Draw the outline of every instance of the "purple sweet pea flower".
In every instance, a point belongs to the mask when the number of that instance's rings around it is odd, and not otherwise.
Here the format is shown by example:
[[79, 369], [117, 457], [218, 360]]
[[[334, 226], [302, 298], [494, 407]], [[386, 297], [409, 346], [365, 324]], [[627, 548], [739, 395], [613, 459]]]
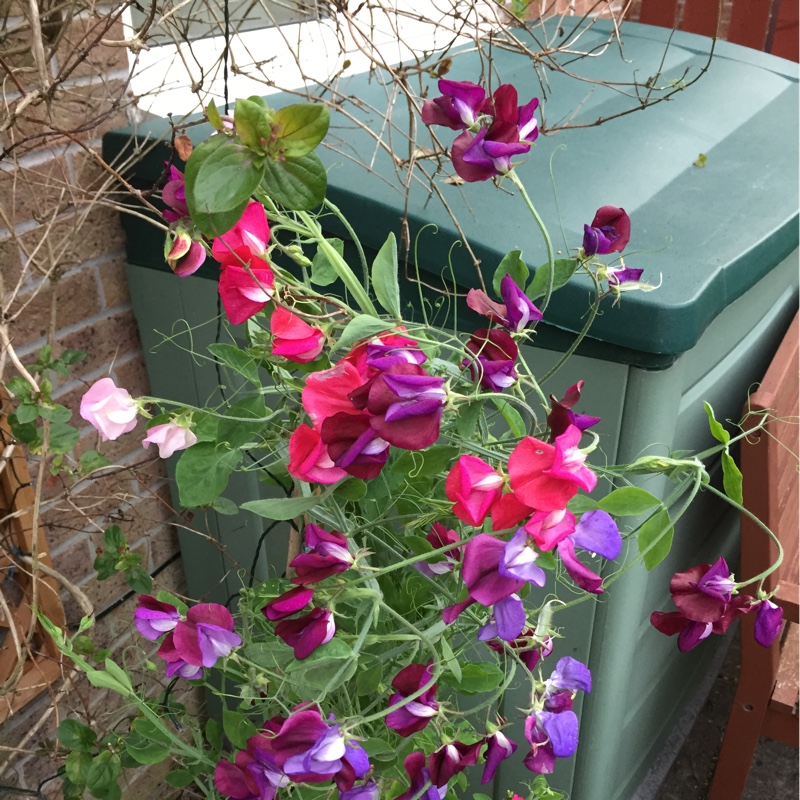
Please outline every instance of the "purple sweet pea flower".
[[519, 333], [532, 321], [538, 321], [542, 319], [542, 313], [527, 296], [510, 275], [506, 274], [501, 281], [501, 296], [505, 304], [507, 321], [506, 327], [513, 332]]
[[783, 609], [768, 599], [765, 599], [758, 603], [754, 631], [754, 637], [757, 643], [765, 647], [770, 647], [781, 632], [783, 619]]
[[[410, 779], [411, 784], [409, 790], [396, 798], [395, 800], [438, 800], [443, 800], [447, 793], [447, 784], [439, 788], [433, 784], [429, 770], [425, 765], [425, 757], [422, 752], [416, 751], [408, 755], [404, 761], [404, 767]], [[423, 792], [423, 788], [426, 784], [430, 784], [429, 788]]]
[[720, 557], [702, 577], [696, 582], [696, 588], [705, 594], [715, 598], [724, 603], [730, 602], [731, 597], [731, 593], [735, 585], [734, 581], [724, 557]]
[[196, 605], [188, 610], [185, 621], [178, 622], [172, 634], [176, 654], [187, 663], [194, 666], [213, 667], [219, 658], [228, 656], [233, 649], [242, 643], [241, 637], [233, 631], [234, 623], [231, 614], [225, 607], [218, 604], [210, 603]]
[[167, 664], [165, 671], [165, 677], [172, 677], [176, 675], [187, 680], [195, 680], [203, 677], [203, 670], [201, 666], [190, 664], [183, 658], [174, 643], [174, 633], [170, 632], [163, 640], [158, 650], [158, 654]]
[[346, 751], [344, 738], [338, 725], [332, 725], [323, 732], [310, 748], [301, 753], [287, 757], [283, 765], [284, 772], [289, 776], [313, 774], [323, 776], [334, 775], [340, 771], [343, 765], [342, 761]]
[[616, 268], [607, 268], [606, 271], [609, 287], [618, 287], [623, 284], [630, 283], [638, 283], [639, 280], [644, 270], [640, 268], [631, 268], [623, 266]]
[[478, 640], [485, 641], [496, 638], [509, 642], [513, 641], [520, 636], [525, 628], [527, 618], [522, 601], [515, 593], [501, 600], [493, 606], [493, 620], [481, 627], [478, 633]]
[[186, 201], [185, 182], [183, 173], [174, 166], [169, 164], [170, 179], [165, 185], [162, 190], [162, 200], [169, 208], [163, 211], [163, 215], [166, 220], [170, 222], [175, 222], [184, 217], [189, 217], [189, 211]]
[[407, 340], [407, 344], [399, 344], [395, 342], [386, 343], [378, 338], [366, 345], [366, 365], [384, 370], [399, 364], [414, 364], [419, 366], [427, 360], [426, 356], [413, 340]]
[[529, 152], [531, 144], [520, 140], [520, 132], [516, 124], [495, 120], [489, 129], [481, 128], [475, 136], [466, 130], [455, 140], [451, 149], [451, 160], [458, 175], [467, 182], [487, 180], [500, 175], [505, 175], [512, 169], [511, 160], [513, 156]]
[[485, 90], [481, 86], [466, 81], [460, 82], [441, 79], [438, 83], [438, 87], [443, 96], [425, 101], [421, 114], [423, 122], [427, 125], [441, 125], [454, 130], [463, 130], [474, 126], [486, 98]]
[[267, 619], [271, 621], [278, 621], [297, 613], [306, 607], [312, 601], [314, 590], [306, 587], [298, 586], [271, 600], [262, 608], [262, 612]]
[[477, 761], [480, 749], [483, 745], [483, 739], [473, 744], [466, 744], [456, 741], [442, 747], [430, 755], [428, 761], [428, 767], [433, 785], [438, 787], [445, 786], [453, 776], [463, 771], [466, 767], [474, 765]]
[[461, 365], [469, 368], [472, 379], [480, 381], [481, 386], [495, 392], [503, 391], [517, 382], [518, 378], [515, 368], [515, 362], [518, 355], [518, 348], [507, 332], [499, 329], [488, 330], [484, 328], [474, 332], [465, 346], [472, 356], [463, 360]]
[[565, 432], [570, 425], [575, 425], [581, 432], [600, 422], [602, 418], [576, 413], [571, 409], [579, 402], [584, 383], [582, 379], [567, 389], [564, 396], [561, 400], [557, 400], [554, 395], [550, 395], [551, 403], [551, 411], [546, 418], [550, 432], [550, 441], [554, 441], [559, 436]]
[[630, 232], [631, 226], [630, 219], [624, 209], [611, 206], [604, 206], [597, 211], [591, 225], [584, 225], [584, 231], [583, 248], [586, 255], [590, 257], [598, 254], [604, 255], [614, 252], [622, 252], [630, 239]]
[[335, 466], [344, 470], [350, 475], [365, 480], [369, 480], [379, 475], [389, 456], [389, 442], [380, 437], [378, 433], [370, 424], [371, 417], [367, 414], [356, 415], [344, 412], [339, 412], [324, 419], [321, 428], [321, 439], [327, 447], [328, 454]]
[[588, 668], [579, 661], [571, 657], [562, 657], [557, 663], [555, 668], [546, 682], [545, 694], [549, 697], [562, 690], [591, 692], [592, 684], [591, 674]]
[[517, 749], [517, 744], [500, 731], [497, 731], [486, 739], [487, 748], [485, 752], [485, 767], [481, 780], [481, 784], [488, 784], [494, 777], [497, 769], [502, 761], [510, 757]]
[[181, 619], [179, 613], [175, 607], [170, 604], [162, 602], [149, 595], [141, 595], [138, 599], [137, 607], [134, 613], [134, 622], [140, 634], [151, 641], [156, 641], [163, 635], [173, 630]]
[[558, 552], [570, 576], [576, 584], [588, 592], [598, 594], [603, 593], [602, 578], [579, 561], [575, 554], [575, 547], [600, 555], [609, 560], [615, 559], [620, 553], [622, 542], [618, 527], [611, 516], [602, 510], [594, 510], [583, 514], [573, 533], [567, 536], [558, 543]]
[[535, 116], [535, 112], [539, 104], [538, 98], [534, 98], [527, 104], [523, 106], [518, 106], [518, 94], [516, 88], [510, 84], [501, 84], [493, 95], [491, 103], [492, 112], [495, 120], [512, 124], [517, 127], [519, 140], [530, 145], [538, 138], [538, 122]]
[[731, 601], [731, 591], [733, 587], [729, 567], [721, 556], [713, 565], [701, 564], [681, 573], [675, 573], [670, 582], [670, 591], [674, 603], [684, 616], [696, 622], [708, 623], [717, 620], [725, 612], [727, 604]]
[[[430, 720], [438, 711], [438, 705], [434, 699], [437, 687], [434, 683], [419, 697], [390, 712], [385, 719], [386, 724], [404, 738], [425, 728]], [[414, 663], [407, 666], [397, 674], [392, 682], [392, 687], [397, 691], [390, 697], [389, 706], [394, 706], [429, 683], [431, 679], [431, 664]]]
[[274, 800], [277, 788], [288, 785], [290, 779], [278, 769], [271, 758], [262, 752], [256, 758], [249, 751], [237, 751], [234, 763], [222, 759], [217, 765], [214, 774], [214, 782], [217, 789], [221, 794], [235, 800]]
[[369, 781], [362, 785], [354, 787], [347, 791], [339, 793], [338, 800], [379, 800], [379, 786], [373, 781]]
[[275, 627], [275, 634], [294, 650], [294, 655], [297, 660], [302, 660], [306, 658], [319, 647], [332, 639], [336, 630], [332, 614], [329, 610], [314, 608], [311, 612], [301, 617], [289, 620], [285, 619], [279, 622]]
[[525, 528], [519, 528], [512, 538], [505, 546], [503, 556], [498, 568], [499, 573], [504, 577], [515, 578], [531, 583], [540, 587], [544, 586], [546, 579], [544, 571], [534, 563], [538, 557], [538, 553], [528, 544], [528, 535]]
[[[428, 577], [444, 574], [452, 570], [455, 565], [460, 559], [460, 550], [456, 548], [448, 552], [442, 560], [434, 562], [419, 561], [414, 564], [415, 568]], [[424, 537], [434, 549], [439, 549], [447, 545], [454, 544], [460, 541], [458, 534], [453, 529], [447, 529], [442, 523], [433, 523], [432, 530]]]
[[297, 555], [288, 566], [296, 570], [296, 576], [291, 579], [294, 584], [305, 584], [319, 582], [332, 575], [345, 571], [351, 567], [354, 560], [348, 549], [348, 542], [346, 537], [337, 531], [328, 532], [310, 522], [306, 527], [304, 532], [306, 545], [310, 548], [310, 552]]

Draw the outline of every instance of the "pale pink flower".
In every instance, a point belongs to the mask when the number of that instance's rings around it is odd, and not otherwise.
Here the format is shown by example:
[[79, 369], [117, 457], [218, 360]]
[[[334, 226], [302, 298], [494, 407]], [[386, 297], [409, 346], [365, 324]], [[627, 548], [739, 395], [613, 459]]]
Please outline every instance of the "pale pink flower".
[[168, 458], [176, 451], [189, 448], [197, 442], [197, 437], [192, 431], [173, 422], [151, 427], [142, 443], [144, 448], [148, 448], [150, 444], [157, 444], [160, 458]]
[[137, 423], [138, 406], [126, 389], [117, 387], [111, 378], [102, 378], [93, 384], [81, 399], [79, 415], [87, 421], [99, 432], [102, 441], [114, 440], [134, 429]]

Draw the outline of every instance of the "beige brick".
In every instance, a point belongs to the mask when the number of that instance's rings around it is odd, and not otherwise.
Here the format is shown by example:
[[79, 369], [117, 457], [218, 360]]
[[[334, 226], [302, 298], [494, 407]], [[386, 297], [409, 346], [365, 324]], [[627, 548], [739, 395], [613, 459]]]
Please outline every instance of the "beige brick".
[[[183, 597], [187, 591], [182, 560], [178, 559], [167, 567], [154, 578], [154, 592], [161, 590], [166, 590], [178, 596]], [[203, 598], [195, 598], [199, 601]]]
[[37, 289], [20, 294], [11, 312], [18, 315], [10, 326], [10, 333], [13, 343], [18, 346], [46, 336], [50, 325], [51, 309], [55, 290], [55, 331], [74, 325], [91, 316], [99, 314], [102, 309], [97, 281], [93, 270], [84, 270], [71, 275], [43, 282]]
[[4, 207], [13, 222], [17, 223], [30, 219], [34, 219], [40, 222], [50, 218], [75, 202], [67, 162], [62, 156], [32, 167], [18, 167], [12, 171], [0, 171], [0, 194], [4, 199]]
[[93, 558], [86, 538], [80, 538], [68, 543], [62, 551], [52, 554], [54, 568], [61, 573], [69, 580], [74, 583], [78, 583], [84, 578], [91, 573], [92, 569]]
[[[0, 240], [0, 273], [3, 277], [4, 288], [9, 297], [11, 292], [14, 291], [22, 273], [23, 269], [21, 254], [19, 245], [16, 237], [8, 237]], [[0, 303], [4, 303], [4, 299], [0, 296]]]
[[137, 353], [136, 357], [115, 365], [113, 371], [113, 375], [117, 384], [126, 388], [135, 397], [139, 397], [149, 395], [150, 387], [143, 354]]
[[125, 259], [119, 258], [102, 265], [99, 268], [106, 304], [110, 309], [130, 302], [130, 295], [124, 269]]
[[151, 569], [155, 569], [165, 563], [179, 551], [179, 545], [176, 527], [172, 525], [164, 525], [152, 530], [148, 537], [150, 545]]
[[60, 74], [68, 71], [71, 78], [89, 75], [95, 75], [128, 68], [127, 49], [120, 47], [109, 47], [99, 44], [99, 39], [114, 40], [121, 40], [125, 38], [121, 21], [93, 15], [91, 17], [75, 20], [64, 34], [56, 54]]
[[60, 337], [57, 343], [64, 348], [84, 350], [89, 354], [87, 359], [76, 366], [74, 373], [76, 378], [94, 371], [118, 358], [140, 349], [140, 344], [135, 320], [131, 311], [125, 310], [117, 313], [103, 320], [87, 325], [83, 328]]

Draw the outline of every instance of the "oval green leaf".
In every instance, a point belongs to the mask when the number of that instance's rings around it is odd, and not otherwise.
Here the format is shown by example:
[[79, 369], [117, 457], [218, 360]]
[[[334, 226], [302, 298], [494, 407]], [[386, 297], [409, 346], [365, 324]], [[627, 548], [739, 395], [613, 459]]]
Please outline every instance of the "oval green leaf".
[[324, 138], [328, 130], [330, 119], [329, 109], [321, 104], [293, 104], [285, 107], [277, 111], [274, 118], [278, 136], [278, 145], [282, 148], [284, 156], [288, 158], [300, 158], [312, 152]]

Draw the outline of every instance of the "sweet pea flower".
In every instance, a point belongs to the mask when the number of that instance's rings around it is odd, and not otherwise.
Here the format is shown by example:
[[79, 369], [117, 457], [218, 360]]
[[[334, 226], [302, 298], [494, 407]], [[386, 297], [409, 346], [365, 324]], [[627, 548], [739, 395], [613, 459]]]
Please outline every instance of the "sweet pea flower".
[[557, 546], [559, 555], [573, 581], [587, 592], [598, 594], [603, 593], [602, 578], [579, 561], [574, 552], [576, 547], [602, 556], [610, 561], [618, 557], [623, 542], [617, 525], [610, 515], [601, 510], [593, 510], [583, 514], [574, 531], [559, 541]]
[[488, 330], [484, 328], [474, 332], [465, 346], [472, 356], [463, 360], [462, 366], [468, 367], [473, 380], [479, 380], [481, 386], [491, 391], [499, 392], [512, 386], [518, 379], [515, 367], [515, 362], [518, 355], [518, 347], [505, 330], [498, 329]]
[[569, 709], [557, 713], [546, 711], [534, 712], [527, 717], [525, 724], [525, 737], [531, 746], [531, 750], [522, 763], [531, 771], [540, 774], [552, 774], [556, 757], [569, 757], [577, 750], [579, 724], [576, 714]]
[[503, 478], [488, 464], [476, 456], [461, 455], [448, 474], [445, 487], [447, 499], [454, 503], [452, 511], [454, 515], [464, 522], [478, 528], [489, 514], [493, 505], [499, 498], [502, 490]]
[[393, 335], [383, 339], [377, 338], [367, 343], [365, 350], [365, 364], [370, 367], [385, 370], [398, 364], [409, 364], [422, 365], [427, 359], [425, 353], [420, 350], [416, 341]]
[[237, 252], [243, 257], [247, 270], [235, 262], [224, 266], [219, 279], [219, 293], [224, 308], [230, 322], [235, 325], [241, 324], [265, 308], [272, 297], [274, 289], [274, 275], [268, 263], [264, 260], [250, 255], [249, 251], [241, 247]]
[[366, 414], [353, 415], [345, 412], [338, 412], [332, 416], [325, 418], [321, 427], [321, 437], [335, 466], [341, 468], [348, 474], [363, 480], [369, 480], [379, 475], [389, 456], [389, 443], [380, 437], [371, 424], [371, 417]]
[[511, 332], [519, 333], [532, 321], [542, 320], [542, 314], [539, 310], [516, 283], [509, 273], [502, 278], [500, 290], [504, 303], [497, 303], [491, 300], [486, 293], [478, 289], [470, 289], [467, 296], [467, 304], [469, 308], [501, 325]]
[[732, 622], [750, 611], [752, 598], [746, 595], [740, 595], [732, 598], [731, 602], [724, 605], [719, 617], [712, 622], [699, 622], [691, 619], [679, 611], [671, 612], [665, 612], [653, 611], [650, 616], [650, 623], [660, 632], [669, 636], [678, 634], [677, 644], [680, 652], [688, 652], [698, 645], [712, 634], [724, 634]]
[[520, 142], [530, 145], [538, 138], [538, 122], [535, 116], [539, 103], [538, 99], [534, 98], [523, 106], [518, 106], [518, 94], [516, 88], [510, 84], [502, 84], [494, 92], [491, 103], [492, 112], [495, 120], [513, 124], [517, 127]]
[[81, 398], [79, 415], [91, 424], [99, 433], [102, 441], [116, 440], [120, 436], [133, 430], [137, 423], [138, 406], [128, 391], [115, 385], [111, 378], [102, 378], [94, 383]]
[[304, 609], [312, 601], [314, 590], [303, 586], [298, 586], [271, 600], [262, 608], [262, 612], [267, 619], [271, 621], [277, 621], [293, 615]]
[[160, 458], [168, 458], [177, 451], [187, 449], [197, 443], [197, 436], [188, 428], [173, 422], [169, 422], [149, 428], [146, 435], [141, 444], [146, 449], [151, 444], [157, 444]]
[[383, 440], [394, 446], [409, 450], [423, 449], [435, 443], [438, 438], [443, 409], [447, 396], [444, 379], [428, 375], [422, 367], [415, 364], [399, 364], [390, 367], [375, 378], [369, 388], [367, 408], [371, 415], [370, 425]]
[[165, 219], [169, 222], [176, 222], [181, 219], [190, 215], [186, 201], [185, 186], [185, 181], [183, 173], [174, 166], [165, 162], [165, 166], [169, 166], [169, 179], [162, 189], [162, 201], [169, 207], [162, 212]]
[[527, 618], [522, 601], [515, 593], [493, 604], [491, 621], [480, 628], [477, 637], [479, 641], [487, 641], [493, 639], [498, 639], [509, 642], [516, 640], [525, 628]]
[[505, 577], [519, 579], [541, 587], [546, 583], [546, 576], [543, 570], [534, 563], [539, 556], [529, 544], [527, 531], [521, 527], [504, 546], [503, 554], [498, 567], [499, 574]]
[[173, 630], [181, 619], [180, 614], [174, 606], [168, 603], [162, 602], [149, 595], [140, 595], [137, 602], [137, 607], [134, 613], [134, 623], [140, 634], [151, 641], [156, 641], [163, 635]]
[[[419, 561], [414, 564], [415, 568], [428, 577], [444, 574], [452, 570], [455, 565], [460, 559], [460, 553], [458, 547], [446, 552], [444, 559], [435, 562], [425, 561]], [[445, 528], [443, 524], [437, 522], [433, 524], [432, 529], [425, 538], [434, 549], [439, 549], [445, 546], [459, 542], [460, 538], [454, 530]]]
[[[438, 787], [433, 784], [429, 770], [425, 765], [425, 757], [422, 752], [416, 751], [408, 755], [404, 761], [404, 768], [409, 777], [411, 784], [408, 791], [399, 796], [393, 800], [444, 800], [448, 789], [447, 785]], [[426, 791], [422, 788], [430, 784]]]
[[163, 640], [158, 650], [158, 654], [167, 664], [165, 671], [165, 676], [169, 678], [176, 676], [189, 680], [196, 680], [203, 677], [203, 670], [202, 666], [188, 663], [182, 656], [175, 644], [173, 632], [169, 632]]
[[[386, 725], [396, 731], [401, 737], [405, 738], [425, 728], [438, 711], [438, 705], [434, 699], [437, 689], [435, 682], [420, 696], [391, 711], [385, 718]], [[389, 700], [389, 707], [394, 706], [429, 683], [431, 679], [432, 664], [415, 663], [407, 666], [396, 675], [392, 682], [392, 687], [396, 690]]]
[[307, 425], [301, 424], [292, 434], [289, 440], [289, 461], [287, 465], [288, 472], [294, 477], [307, 482], [314, 482], [322, 484], [333, 484], [348, 476], [346, 471], [336, 466], [330, 457], [326, 446], [322, 441], [320, 433]]
[[[618, 291], [622, 291], [621, 287], [625, 284], [633, 283], [638, 284], [642, 275], [644, 270], [640, 268], [631, 268], [623, 265], [616, 268], [607, 267], [604, 271], [610, 288], [614, 291], [615, 287]], [[645, 288], [646, 284], [642, 284], [638, 287], [624, 287], [627, 288]], [[648, 285], [647, 288], [655, 288]]]
[[241, 637], [233, 631], [234, 623], [231, 614], [224, 606], [213, 603], [195, 605], [187, 611], [186, 619], [178, 622], [172, 633], [172, 644], [177, 655], [188, 664], [195, 666], [213, 667], [219, 658], [228, 656], [233, 649], [241, 645], [242, 641]]
[[345, 571], [351, 567], [354, 560], [348, 549], [348, 539], [338, 531], [328, 532], [313, 523], [307, 523], [304, 532], [305, 542], [310, 551], [300, 554], [293, 559], [289, 566], [295, 570], [296, 575], [291, 579], [292, 583], [304, 585], [321, 581], [335, 574]]
[[550, 655], [553, 649], [553, 641], [549, 635], [542, 638], [536, 636], [534, 628], [526, 628], [517, 638], [510, 641], [506, 641], [504, 645], [500, 640], [493, 640], [487, 641], [488, 646], [496, 652], [504, 652], [507, 646], [514, 650], [520, 659], [530, 671], [544, 658]]
[[186, 277], [196, 272], [205, 261], [207, 255], [205, 246], [199, 241], [193, 240], [190, 234], [184, 229], [179, 227], [174, 231], [169, 231], [165, 240], [164, 258], [173, 273], [180, 277]]
[[438, 87], [443, 96], [425, 101], [421, 114], [423, 122], [427, 125], [441, 125], [454, 130], [462, 130], [474, 127], [486, 97], [486, 91], [480, 86], [467, 81], [460, 82], [442, 79], [438, 83]]
[[572, 692], [582, 691], [590, 694], [592, 687], [592, 678], [589, 668], [578, 660], [571, 657], [564, 657], [559, 659], [553, 671], [545, 683], [545, 699], [549, 698], [564, 690], [568, 690]]
[[582, 434], [576, 426], [569, 426], [565, 432], [556, 438], [552, 445], [532, 437], [525, 437], [516, 447], [509, 458], [508, 467], [511, 488], [520, 501], [540, 511], [555, 511], [564, 509], [571, 498], [582, 488], [588, 492], [593, 491], [597, 480], [596, 476], [584, 463], [586, 456], [577, 448]]
[[630, 239], [631, 226], [630, 219], [624, 209], [611, 206], [604, 206], [597, 210], [591, 225], [584, 225], [583, 249], [586, 255], [590, 257], [598, 254], [604, 255], [614, 252], [622, 252]]
[[332, 639], [336, 630], [332, 613], [328, 610], [320, 608], [314, 608], [309, 613], [297, 618], [281, 620], [275, 627], [275, 634], [293, 649], [295, 658], [299, 660], [304, 660], [319, 647]]
[[600, 422], [602, 418], [576, 413], [571, 409], [579, 402], [584, 383], [583, 379], [567, 389], [563, 398], [559, 401], [551, 394], [551, 410], [547, 417], [547, 422], [550, 432], [550, 440], [553, 441], [562, 434], [572, 425], [583, 431]]
[[348, 396], [363, 385], [364, 379], [358, 368], [348, 361], [343, 359], [330, 369], [314, 372], [307, 376], [305, 385], [302, 391], [302, 403], [305, 411], [311, 419], [315, 429], [320, 431], [324, 420], [339, 413], [359, 416], [362, 412], [354, 406]]
[[439, 787], [446, 786], [450, 779], [468, 767], [474, 765], [477, 761], [480, 750], [483, 745], [483, 739], [471, 744], [466, 744], [456, 741], [443, 746], [430, 755], [428, 761], [428, 768], [433, 786]]
[[282, 307], [276, 307], [270, 319], [270, 326], [273, 336], [272, 354], [276, 356], [282, 356], [297, 363], [308, 363], [315, 360], [322, 352], [324, 345], [324, 334], [321, 330], [310, 325], [288, 310]]
[[369, 781], [359, 786], [356, 786], [344, 792], [339, 792], [338, 800], [379, 800], [379, 786], [373, 781]]
[[549, 551], [564, 539], [574, 532], [576, 524], [574, 515], [564, 509], [548, 512], [535, 512], [524, 526], [527, 533], [534, 541], [537, 547], [543, 551]]
[[226, 233], [219, 237], [215, 238], [212, 244], [212, 256], [222, 265], [247, 263], [251, 258], [262, 259], [265, 253], [270, 234], [264, 207], [256, 201], [251, 201], [246, 207], [239, 221]]
[[758, 603], [754, 629], [754, 637], [757, 643], [768, 648], [771, 646], [782, 630], [783, 614], [783, 609], [769, 600], [765, 598]]
[[289, 785], [289, 777], [278, 769], [271, 757], [256, 758], [247, 751], [237, 751], [234, 763], [222, 759], [216, 766], [214, 773], [214, 782], [218, 791], [232, 800], [274, 800], [278, 788]]
[[502, 733], [499, 729], [490, 736], [486, 738], [485, 765], [483, 774], [480, 783], [484, 785], [492, 781], [499, 766], [502, 761], [510, 757], [517, 749], [517, 744]]
[[705, 623], [716, 621], [725, 610], [725, 606], [730, 602], [734, 582], [725, 559], [721, 557], [712, 565], [704, 564], [698, 565], [685, 572], [674, 574], [670, 582], [670, 591], [673, 600], [679, 611], [692, 620]]

